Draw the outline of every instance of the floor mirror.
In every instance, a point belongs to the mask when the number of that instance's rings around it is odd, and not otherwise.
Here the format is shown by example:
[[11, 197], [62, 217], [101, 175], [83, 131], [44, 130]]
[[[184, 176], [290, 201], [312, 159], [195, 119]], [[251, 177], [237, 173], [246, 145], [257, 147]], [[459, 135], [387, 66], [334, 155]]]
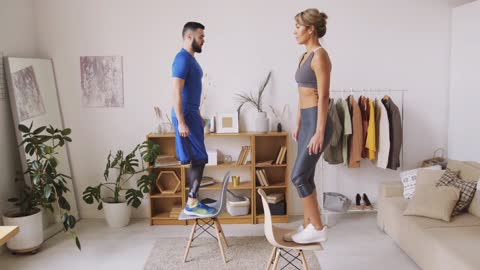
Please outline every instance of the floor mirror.
[[[52, 126], [59, 129], [65, 128], [63, 121], [56, 82], [52, 59], [41, 59], [25, 58], [5, 57], [4, 62], [9, 96], [15, 128], [17, 142], [21, 142], [23, 134], [17, 127], [21, 124], [29, 127], [33, 121], [33, 128], [43, 126]], [[57, 172], [72, 176], [72, 179], [66, 179], [67, 187], [70, 191], [65, 196], [71, 207], [71, 214], [78, 218], [78, 212], [72, 173], [71, 170], [67, 144], [64, 146], [56, 149], [58, 162]], [[49, 211], [43, 210], [44, 237], [46, 239], [62, 230], [62, 225], [58, 210], [53, 214]], [[27, 160], [30, 157], [25, 152], [25, 145], [18, 148], [20, 156], [23, 170], [27, 170]], [[29, 176], [25, 175], [27, 181]]]

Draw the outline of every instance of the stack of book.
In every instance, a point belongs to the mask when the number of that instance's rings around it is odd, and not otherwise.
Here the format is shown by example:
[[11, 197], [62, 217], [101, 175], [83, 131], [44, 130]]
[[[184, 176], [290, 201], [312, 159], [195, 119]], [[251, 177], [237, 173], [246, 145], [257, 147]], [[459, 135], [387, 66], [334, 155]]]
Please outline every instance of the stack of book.
[[265, 169], [256, 169], [256, 174], [258, 182], [260, 185], [261, 186], [269, 186], [269, 183]]
[[267, 195], [267, 202], [271, 204], [276, 204], [285, 200], [285, 194], [283, 193], [274, 193]]
[[247, 159], [249, 155], [251, 150], [251, 146], [242, 146], [242, 149], [239, 155], [237, 160], [236, 165], [246, 165], [247, 163]]
[[282, 146], [278, 152], [275, 161], [274, 165], [275, 164], [279, 165], [284, 163], [286, 159], [286, 150], [287, 150], [286, 146]]
[[175, 158], [175, 156], [171, 155], [159, 155], [156, 159], [154, 167], [171, 166], [176, 166], [181, 164], [180, 161]]
[[171, 218], [178, 218], [181, 212], [182, 212], [182, 208], [176, 207], [175, 207], [171, 209], [169, 216]]

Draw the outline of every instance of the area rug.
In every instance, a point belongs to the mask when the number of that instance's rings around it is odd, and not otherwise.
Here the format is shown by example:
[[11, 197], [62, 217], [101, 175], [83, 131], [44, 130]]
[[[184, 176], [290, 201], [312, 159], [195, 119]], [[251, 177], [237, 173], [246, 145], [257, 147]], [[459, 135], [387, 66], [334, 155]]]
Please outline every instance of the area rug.
[[[201, 237], [196, 239], [193, 243], [188, 256], [186, 263], [182, 262], [187, 242], [187, 238], [166, 238], [157, 240], [144, 266], [144, 270], [170, 270], [174, 269], [197, 270], [238, 269], [248, 270], [261, 269], [265, 269], [270, 255], [273, 248], [264, 237], [227, 237], [229, 247], [225, 249], [227, 264], [224, 264], [218, 245], [218, 242], [212, 238]], [[315, 270], [321, 269], [313, 251], [304, 251], [310, 269]], [[282, 258], [277, 269], [281, 269], [286, 264]], [[302, 269], [301, 263], [297, 260], [296, 264], [299, 269]], [[287, 254], [285, 257], [292, 261], [293, 258]], [[283, 269], [298, 269], [290, 266]]]

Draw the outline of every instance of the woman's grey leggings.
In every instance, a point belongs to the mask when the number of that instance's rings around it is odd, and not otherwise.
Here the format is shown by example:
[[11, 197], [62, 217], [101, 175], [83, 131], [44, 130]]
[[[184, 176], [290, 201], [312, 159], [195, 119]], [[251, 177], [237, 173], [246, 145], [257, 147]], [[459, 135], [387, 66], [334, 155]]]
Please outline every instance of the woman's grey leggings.
[[316, 163], [317, 163], [322, 153], [329, 143], [333, 132], [332, 128], [333, 128], [330, 117], [327, 117], [323, 145], [320, 153], [310, 155], [307, 147], [311, 139], [315, 133], [317, 128], [318, 106], [305, 109], [301, 109], [301, 127], [298, 136], [298, 150], [296, 159], [291, 178], [293, 183], [301, 199], [312, 194], [316, 189], [314, 179]]

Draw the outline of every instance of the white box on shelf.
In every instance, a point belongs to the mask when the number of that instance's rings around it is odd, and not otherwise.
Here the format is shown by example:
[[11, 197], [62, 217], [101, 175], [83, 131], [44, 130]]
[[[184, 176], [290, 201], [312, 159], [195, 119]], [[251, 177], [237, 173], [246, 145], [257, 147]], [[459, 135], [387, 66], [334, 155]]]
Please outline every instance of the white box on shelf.
[[217, 165], [218, 163], [218, 150], [216, 149], [207, 149], [208, 161], [207, 165]]

